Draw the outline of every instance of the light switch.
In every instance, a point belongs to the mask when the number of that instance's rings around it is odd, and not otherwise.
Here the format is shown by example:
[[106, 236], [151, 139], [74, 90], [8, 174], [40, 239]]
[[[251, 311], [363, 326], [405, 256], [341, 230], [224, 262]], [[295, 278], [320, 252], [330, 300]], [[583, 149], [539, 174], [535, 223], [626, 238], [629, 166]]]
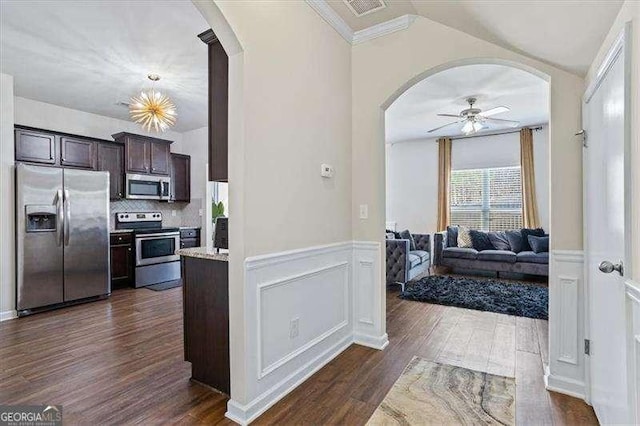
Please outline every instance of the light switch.
[[176, 217], [177, 213], [176, 210], [172, 210], [171, 215], [173, 216], [171, 217]]
[[368, 205], [366, 204], [361, 204], [359, 207], [359, 215], [360, 219], [368, 219]]

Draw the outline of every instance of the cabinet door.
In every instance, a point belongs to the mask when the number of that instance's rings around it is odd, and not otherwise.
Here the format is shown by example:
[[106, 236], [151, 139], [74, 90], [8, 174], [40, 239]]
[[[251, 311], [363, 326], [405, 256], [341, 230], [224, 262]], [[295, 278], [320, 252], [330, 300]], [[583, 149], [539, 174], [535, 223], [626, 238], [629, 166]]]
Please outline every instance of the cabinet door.
[[190, 202], [190, 156], [178, 154], [171, 154], [171, 170], [172, 200], [182, 202]]
[[56, 164], [56, 135], [47, 133], [22, 129], [15, 129], [15, 157], [16, 161], [23, 161], [50, 164]]
[[165, 142], [156, 142], [150, 141], [150, 162], [151, 166], [150, 173], [154, 174], [163, 175], [169, 175], [170, 161], [170, 145]]
[[123, 146], [118, 144], [98, 143], [97, 165], [97, 169], [101, 171], [108, 171], [110, 175], [110, 200], [116, 200], [123, 198], [123, 177], [124, 173], [123, 164]]
[[89, 169], [95, 169], [96, 159], [96, 152], [95, 147], [96, 143], [93, 141], [62, 136], [60, 137], [61, 155], [61, 159], [60, 164], [64, 166], [79, 167]]
[[209, 164], [209, 180], [213, 181], [228, 182], [228, 57], [220, 42], [217, 41], [209, 45]]
[[132, 247], [129, 245], [115, 245], [110, 247], [111, 257], [111, 275], [112, 287], [115, 287], [132, 284], [133, 280], [133, 258]]
[[149, 173], [150, 144], [149, 141], [140, 139], [131, 138], [127, 138], [125, 145], [126, 171], [130, 173]]

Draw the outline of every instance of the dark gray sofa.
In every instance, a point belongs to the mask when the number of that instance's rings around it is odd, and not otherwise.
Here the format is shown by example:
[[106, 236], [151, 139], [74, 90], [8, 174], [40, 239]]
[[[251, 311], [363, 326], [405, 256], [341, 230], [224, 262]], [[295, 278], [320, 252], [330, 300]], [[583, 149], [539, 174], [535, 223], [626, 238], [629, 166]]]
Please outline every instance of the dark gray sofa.
[[387, 284], [400, 284], [404, 292], [404, 284], [419, 275], [430, 270], [431, 262], [431, 236], [428, 234], [412, 234], [415, 244], [417, 250], [410, 251], [410, 241], [407, 239], [386, 239], [386, 280]]
[[549, 253], [536, 253], [532, 251], [525, 251], [517, 253], [504, 250], [488, 250], [478, 251], [472, 248], [447, 247], [447, 231], [434, 234], [434, 265], [471, 270], [493, 271], [497, 273], [504, 272], [549, 276]]

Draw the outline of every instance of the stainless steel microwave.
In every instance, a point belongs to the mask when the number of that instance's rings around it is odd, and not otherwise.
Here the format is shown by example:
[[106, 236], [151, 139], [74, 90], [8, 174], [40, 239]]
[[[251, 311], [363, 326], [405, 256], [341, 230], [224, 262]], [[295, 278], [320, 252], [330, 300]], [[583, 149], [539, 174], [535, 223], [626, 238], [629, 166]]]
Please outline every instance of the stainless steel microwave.
[[171, 181], [169, 177], [165, 176], [158, 176], [135, 174], [126, 174], [126, 199], [133, 199], [163, 200], [168, 201], [170, 198], [170, 187]]

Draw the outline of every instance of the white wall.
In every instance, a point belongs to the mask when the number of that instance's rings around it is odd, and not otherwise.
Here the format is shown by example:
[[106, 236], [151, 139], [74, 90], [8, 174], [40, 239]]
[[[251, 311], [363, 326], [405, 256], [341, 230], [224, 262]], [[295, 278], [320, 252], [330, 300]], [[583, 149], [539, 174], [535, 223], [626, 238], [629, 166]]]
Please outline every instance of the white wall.
[[208, 126], [190, 131], [181, 134], [181, 141], [178, 147], [172, 147], [172, 151], [191, 156], [191, 196], [192, 200], [200, 200], [201, 208], [203, 212], [201, 226], [203, 231], [202, 234], [204, 236], [207, 223], [207, 218], [205, 204], [207, 202], [206, 191], [208, 179]]
[[[312, 349], [295, 352], [284, 365], [265, 378], [258, 377], [256, 354], [249, 345], [291, 345], [290, 340], [261, 342], [256, 334], [256, 306], [247, 302], [254, 297], [256, 285], [265, 284], [266, 276], [254, 278], [249, 269], [249, 260], [261, 256], [272, 256], [295, 249], [309, 249], [347, 242], [352, 240], [351, 207], [351, 46], [305, 3], [288, 1], [260, 2], [219, 1], [215, 2], [195, 2], [230, 55], [229, 127], [230, 293], [231, 398], [228, 415], [240, 422], [245, 422], [288, 392], [289, 387], [265, 390], [264, 383], [282, 384], [325, 363], [337, 353], [331, 340], [321, 340]], [[298, 269], [297, 274], [312, 273], [323, 259], [315, 256]], [[320, 177], [321, 163], [331, 164], [336, 171], [332, 180]], [[321, 286], [308, 286], [304, 297], [323, 299]], [[277, 334], [288, 336], [285, 325], [277, 323]], [[334, 304], [343, 303], [348, 295], [335, 294]], [[324, 311], [318, 309], [316, 321], [325, 325]], [[374, 265], [381, 270], [379, 247]]]
[[0, 320], [8, 319], [15, 316], [15, 245], [14, 196], [14, 137], [13, 133], [14, 113], [13, 77], [5, 74], [0, 74], [0, 212]]
[[139, 134], [152, 136], [175, 141], [179, 144], [182, 137], [180, 133], [169, 131], [161, 134], [145, 132], [139, 125], [131, 121], [117, 119], [72, 109], [51, 104], [15, 96], [15, 124], [89, 137], [113, 141], [112, 134], [124, 131]]
[[[408, 229], [417, 233], [434, 233], [437, 229], [438, 151], [436, 139], [423, 139], [387, 144], [386, 203], [387, 222], [395, 222], [398, 230]], [[452, 143], [452, 169], [472, 169], [476, 168], [516, 166], [520, 165], [520, 142], [518, 133], [462, 139], [454, 139]], [[534, 158], [537, 195], [541, 226], [548, 230], [549, 220], [548, 126], [544, 126], [540, 131], [534, 131]]]

